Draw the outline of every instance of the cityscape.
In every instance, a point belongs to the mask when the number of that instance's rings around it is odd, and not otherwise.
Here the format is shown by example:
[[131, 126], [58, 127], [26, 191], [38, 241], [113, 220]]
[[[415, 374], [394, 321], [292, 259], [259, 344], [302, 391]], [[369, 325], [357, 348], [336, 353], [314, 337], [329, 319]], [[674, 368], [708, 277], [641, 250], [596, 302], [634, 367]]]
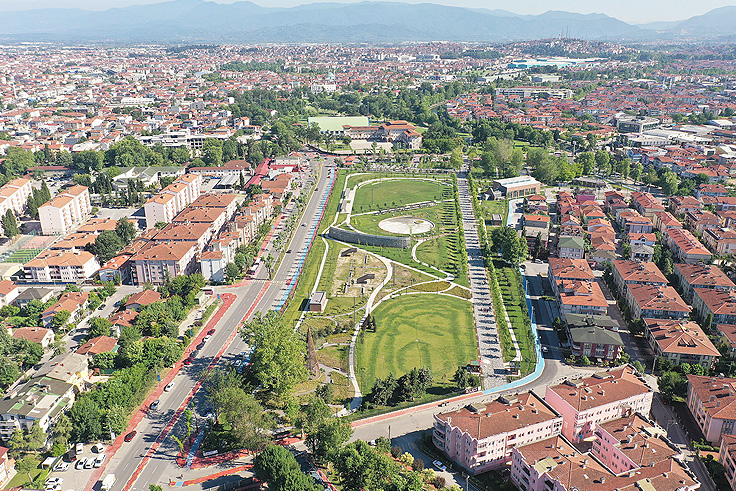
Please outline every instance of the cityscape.
[[0, 0], [0, 279], [0, 489], [57, 491], [268, 490], [283, 491], [736, 491], [736, 46], [732, 38], [736, 7], [712, 1], [655, 14], [648, 5], [636, 23], [612, 6], [595, 13], [569, 2], [569, 11], [468, 0], [441, 4], [400, 2], [293, 3], [127, 0], [28, 3]]

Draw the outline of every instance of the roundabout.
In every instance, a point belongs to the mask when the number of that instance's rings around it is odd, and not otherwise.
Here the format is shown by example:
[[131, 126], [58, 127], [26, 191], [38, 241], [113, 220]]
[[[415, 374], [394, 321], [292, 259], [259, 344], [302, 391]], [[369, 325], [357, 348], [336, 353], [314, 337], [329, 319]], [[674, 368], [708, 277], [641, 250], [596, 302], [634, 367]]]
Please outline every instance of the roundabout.
[[428, 220], [409, 216], [403, 216], [401, 217], [394, 217], [385, 219], [378, 223], [378, 227], [383, 230], [390, 233], [408, 235], [413, 235], [422, 234], [430, 231], [435, 227], [434, 223]]

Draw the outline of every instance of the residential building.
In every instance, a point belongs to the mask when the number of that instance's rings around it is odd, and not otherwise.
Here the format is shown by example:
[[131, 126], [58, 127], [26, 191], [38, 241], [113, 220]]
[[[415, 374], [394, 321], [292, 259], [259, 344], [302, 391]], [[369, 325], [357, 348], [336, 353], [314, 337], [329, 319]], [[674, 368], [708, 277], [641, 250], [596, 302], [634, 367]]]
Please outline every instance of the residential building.
[[32, 193], [33, 190], [30, 179], [20, 178], [16, 178], [3, 185], [0, 189], [0, 216], [5, 216], [8, 210], [11, 210], [14, 215], [19, 216], [25, 212], [28, 198]]
[[616, 331], [606, 329], [602, 327], [595, 326], [579, 327], [568, 327], [568, 333], [571, 345], [572, 354], [576, 356], [583, 356], [609, 361], [617, 359], [622, 351], [624, 344], [620, 334]]
[[590, 452], [607, 468], [611, 470], [614, 474], [619, 475], [644, 467], [649, 467], [663, 461], [682, 456], [682, 451], [668, 440], [666, 430], [639, 413], [633, 414], [598, 425], [595, 434], [595, 438]]
[[548, 260], [548, 275], [556, 294], [557, 292], [557, 280], [573, 280], [589, 282], [595, 281], [595, 276], [587, 261], [583, 259], [559, 258], [550, 257]]
[[693, 476], [687, 467], [678, 459], [670, 458], [651, 464], [651, 462], [627, 473], [617, 474], [605, 466], [596, 458], [589, 453], [582, 453], [563, 436], [559, 435], [541, 441], [515, 448], [513, 452], [510, 473], [511, 482], [521, 490], [530, 491], [566, 491], [587, 490], [591, 491], [624, 490], [644, 490], [649, 491], [662, 490], [693, 491], [702, 485]]
[[717, 254], [724, 256], [736, 252], [736, 230], [728, 228], [722, 228], [709, 228], [704, 230], [702, 236], [704, 244]]
[[569, 236], [560, 236], [558, 239], [557, 249], [558, 247], [558, 257], [562, 258], [581, 259], [584, 257], [584, 250], [585, 250], [583, 237]]
[[13, 281], [9, 280], [0, 280], [0, 308], [4, 306], [12, 304], [18, 297], [20, 291], [17, 285]]
[[77, 283], [86, 281], [90, 278], [99, 270], [100, 266], [95, 256], [87, 251], [59, 251], [47, 250], [24, 265], [24, 272], [28, 281], [39, 283]]
[[146, 289], [141, 292], [136, 293], [130, 296], [124, 305], [126, 309], [133, 310], [139, 312], [144, 307], [161, 300], [161, 294], [156, 291], [150, 289]]
[[47, 432], [60, 415], [71, 407], [78, 391], [74, 384], [64, 382], [60, 380], [44, 376], [36, 376], [24, 384], [18, 386], [8, 392], [4, 398], [0, 400], [0, 437], [7, 442], [15, 430], [29, 431], [37, 421], [42, 431]]
[[201, 272], [204, 278], [207, 280], [218, 282], [222, 282], [226, 280], [226, 276], [225, 269], [227, 265], [223, 251], [218, 250], [214, 251], [206, 251], [201, 254], [200, 258]]
[[93, 338], [92, 338], [77, 348], [76, 354], [86, 356], [90, 362], [94, 360], [94, 357], [101, 353], [116, 352], [118, 348], [117, 339], [109, 336], [98, 336]]
[[645, 318], [666, 319], [680, 319], [688, 316], [692, 308], [686, 303], [682, 299], [673, 287], [666, 285], [629, 284], [627, 287], [626, 299], [630, 310], [631, 319]]
[[736, 291], [732, 290], [698, 289], [694, 289], [693, 306], [697, 314], [699, 319], [703, 320], [707, 319], [708, 315], [712, 315], [712, 324], [736, 324]]
[[643, 262], [627, 260], [617, 260], [612, 262], [613, 266], [612, 271], [612, 278], [620, 294], [626, 295], [626, 285], [659, 285], [664, 286], [669, 283], [667, 279], [655, 264], [651, 262]]
[[699, 263], [695, 264], [688, 264], [676, 263], [674, 266], [674, 273], [686, 301], [693, 302], [694, 288], [706, 288], [720, 290], [736, 290], [736, 285], [717, 266]]
[[45, 327], [50, 327], [54, 316], [62, 311], [69, 311], [71, 315], [68, 322], [74, 322], [80, 318], [84, 311], [87, 305], [89, 294], [85, 292], [65, 292], [60, 297], [56, 303], [46, 309], [42, 314], [42, 320]]
[[666, 211], [661, 202], [651, 194], [647, 192], [634, 192], [631, 196], [632, 206], [644, 216], [648, 218], [653, 219], [656, 213], [662, 212]]
[[171, 223], [176, 215], [199, 197], [201, 191], [202, 177], [200, 174], [186, 174], [178, 178], [158, 194], [147, 201], [144, 206], [147, 228], [153, 228], [157, 222]]
[[675, 365], [686, 363], [693, 365], [700, 365], [708, 369], [712, 368], [721, 355], [718, 350], [696, 322], [681, 319], [677, 320], [665, 319], [644, 319], [646, 338], [654, 356], [666, 358]]
[[16, 339], [24, 339], [31, 342], [39, 344], [45, 349], [54, 341], [54, 333], [52, 330], [40, 327], [23, 327], [13, 330], [12, 337]]
[[723, 434], [721, 438], [718, 461], [722, 464], [725, 470], [726, 478], [732, 490], [736, 489], [736, 436]]
[[598, 283], [593, 281], [563, 280], [557, 281], [555, 286], [560, 313], [563, 315], [572, 314], [606, 315], [608, 312], [608, 303]]
[[516, 96], [525, 99], [540, 97], [546, 97], [550, 99], [571, 99], [573, 95], [572, 90], [565, 88], [539, 87], [528, 87], [516, 86], [518, 87], [498, 88], [495, 89], [495, 95], [498, 96], [512, 97]]
[[653, 393], [633, 367], [628, 365], [596, 374], [592, 376], [547, 387], [545, 401], [563, 417], [562, 435], [575, 442], [592, 437], [598, 424], [636, 412], [648, 415], [651, 407]]
[[678, 220], [670, 213], [666, 211], [661, 211], [654, 213], [653, 221], [656, 228], [661, 231], [664, 231], [670, 228], [681, 228], [683, 227], [682, 223]]
[[687, 229], [668, 229], [663, 235], [663, 241], [671, 250], [677, 261], [692, 264], [702, 261], [707, 263], [712, 255]]
[[196, 268], [196, 245], [192, 242], [180, 242], [153, 242], [146, 245], [130, 258], [132, 274], [132, 280], [135, 285], [141, 285], [147, 282], [159, 285], [165, 282], [167, 275], [172, 278], [184, 274], [192, 274]]
[[691, 211], [702, 210], [702, 203], [696, 198], [692, 196], [674, 196], [669, 198], [669, 204], [674, 214], [679, 216]]
[[30, 301], [35, 300], [45, 303], [54, 297], [54, 290], [49, 288], [30, 287], [21, 292], [15, 300], [16, 305], [20, 308], [25, 308]]
[[432, 438], [434, 445], [455, 463], [472, 473], [477, 474], [502, 467], [509, 463], [513, 449], [518, 446], [541, 440], [557, 434], [561, 431], [562, 418], [539, 397], [532, 392], [522, 394], [500, 397], [486, 404], [471, 404], [457, 410], [435, 414]]
[[42, 233], [45, 235], [64, 235], [73, 227], [82, 221], [90, 213], [91, 209], [90, 198], [88, 188], [84, 186], [75, 185], [61, 192], [50, 201], [38, 207], [39, 217], [41, 223]]
[[233, 176], [246, 178], [251, 175], [251, 166], [249, 162], [244, 160], [231, 160], [218, 167], [190, 167], [188, 170], [189, 173], [202, 175], [203, 176], [224, 177]]
[[688, 384], [687, 401], [688, 408], [707, 441], [716, 445], [720, 443], [722, 435], [736, 435], [734, 424], [736, 420], [736, 379], [723, 377], [687, 375]]

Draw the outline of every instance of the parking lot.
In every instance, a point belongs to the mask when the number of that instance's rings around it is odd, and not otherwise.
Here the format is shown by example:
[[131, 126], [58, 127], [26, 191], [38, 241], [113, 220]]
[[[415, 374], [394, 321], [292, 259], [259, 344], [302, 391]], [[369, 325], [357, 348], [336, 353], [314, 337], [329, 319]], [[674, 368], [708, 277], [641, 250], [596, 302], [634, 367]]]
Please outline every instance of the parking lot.
[[[68, 465], [67, 470], [52, 470], [48, 477], [51, 479], [60, 477], [63, 481], [58, 489], [67, 491], [72, 490], [83, 490], [87, 485], [95, 468], [95, 459], [106, 458], [105, 453], [106, 447], [104, 447], [101, 453], [96, 451], [91, 444], [85, 444], [82, 452], [75, 461], [70, 461], [69, 456], [65, 455], [62, 461]], [[92, 462], [88, 465], [78, 464], [85, 461]], [[101, 464], [98, 459], [98, 468]], [[71, 453], [75, 453], [72, 449]]]

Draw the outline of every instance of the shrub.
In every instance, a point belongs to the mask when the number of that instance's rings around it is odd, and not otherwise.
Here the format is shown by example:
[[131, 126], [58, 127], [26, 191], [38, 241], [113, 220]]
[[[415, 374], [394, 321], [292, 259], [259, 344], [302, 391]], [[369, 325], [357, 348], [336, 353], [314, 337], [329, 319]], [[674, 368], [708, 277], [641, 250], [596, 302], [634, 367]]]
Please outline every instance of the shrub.
[[412, 465], [412, 470], [420, 472], [424, 470], [424, 461], [421, 459], [414, 459]]
[[444, 488], [446, 484], [446, 479], [442, 476], [436, 476], [434, 480], [433, 485], [438, 489]]
[[404, 464], [409, 466], [413, 465], [415, 459], [414, 458], [410, 453], [406, 452], [400, 456], [399, 460]]
[[391, 454], [393, 458], [398, 459], [402, 452], [401, 448], [399, 447], [392, 447], [391, 450]]

